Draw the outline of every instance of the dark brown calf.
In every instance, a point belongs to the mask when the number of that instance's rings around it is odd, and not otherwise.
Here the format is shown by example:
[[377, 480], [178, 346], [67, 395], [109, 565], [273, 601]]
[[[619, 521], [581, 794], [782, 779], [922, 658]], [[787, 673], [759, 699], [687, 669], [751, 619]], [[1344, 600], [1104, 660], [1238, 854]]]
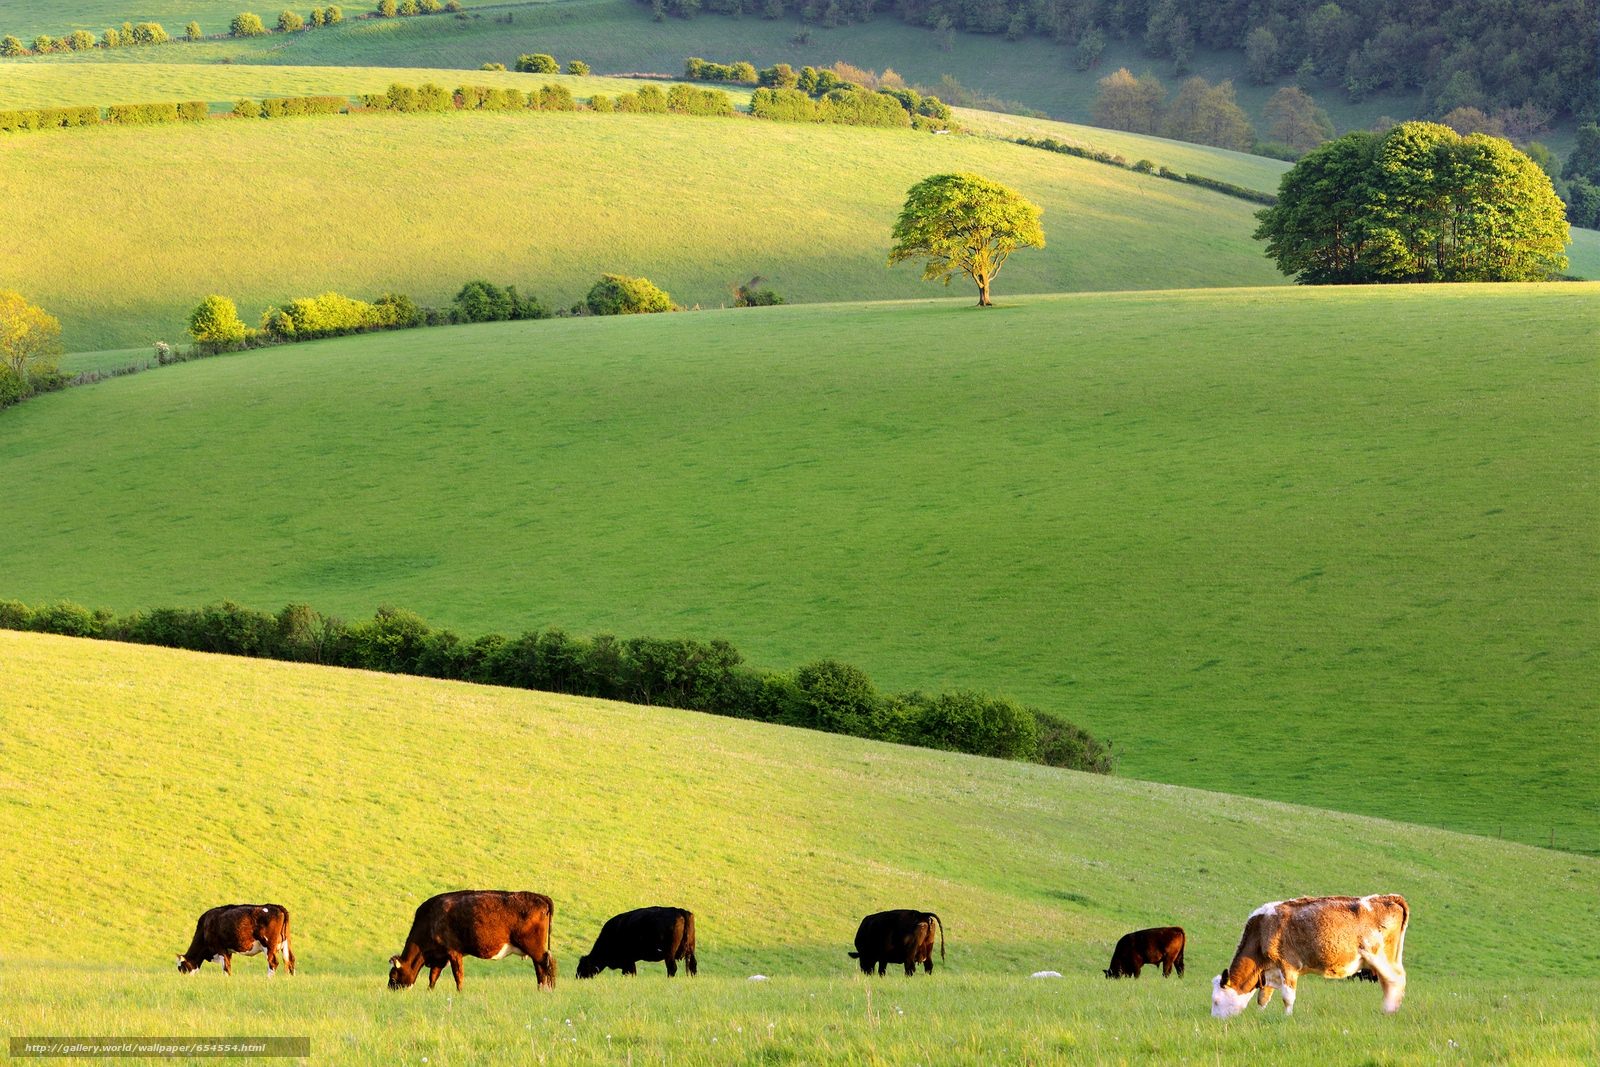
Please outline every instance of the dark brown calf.
[[197, 971], [205, 961], [220, 962], [225, 973], [231, 976], [231, 956], [236, 953], [252, 956], [266, 952], [269, 976], [274, 975], [282, 958], [287, 964], [290, 975], [295, 972], [295, 959], [290, 942], [290, 920], [288, 911], [278, 904], [242, 904], [215, 907], [203, 913], [199, 918], [190, 947], [177, 957], [178, 971], [185, 974]]
[[429, 989], [433, 988], [444, 966], [449, 965], [459, 992], [463, 981], [462, 960], [468, 956], [496, 961], [512, 954], [532, 959], [541, 989], [553, 987], [556, 975], [555, 962], [548, 949], [554, 904], [547, 895], [529, 892], [485, 891], [466, 890], [435, 895], [418, 907], [402, 954], [390, 958], [389, 989], [412, 987], [424, 963], [429, 969]]
[[1161, 965], [1164, 978], [1175, 971], [1181, 978], [1184, 972], [1184, 950], [1187, 936], [1181, 927], [1163, 927], [1139, 930], [1123, 935], [1117, 943], [1109, 967], [1103, 971], [1106, 978], [1131, 977], [1137, 979], [1144, 965]]
[[941, 920], [933, 912], [905, 909], [899, 909], [872, 914], [862, 920], [855, 938], [856, 950], [847, 954], [858, 961], [862, 972], [870, 974], [875, 966], [879, 975], [884, 974], [889, 963], [903, 964], [907, 976], [913, 975], [919, 963], [929, 975], [933, 972], [932, 955], [935, 927], [937, 927], [941, 962], [944, 958], [944, 937]]

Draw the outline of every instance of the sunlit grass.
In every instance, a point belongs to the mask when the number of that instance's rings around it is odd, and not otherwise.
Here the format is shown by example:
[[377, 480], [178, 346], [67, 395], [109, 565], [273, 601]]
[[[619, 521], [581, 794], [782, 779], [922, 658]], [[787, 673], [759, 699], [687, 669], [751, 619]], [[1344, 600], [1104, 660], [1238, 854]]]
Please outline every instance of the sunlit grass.
[[5, 595], [35, 602], [64, 597], [119, 610], [233, 598], [267, 610], [298, 600], [351, 618], [390, 602], [468, 634], [560, 625], [577, 632], [727, 637], [761, 665], [788, 668], [825, 655], [861, 665], [885, 688], [998, 690], [1058, 711], [1115, 743], [1122, 773], [1589, 850], [1600, 849], [1594, 691], [1600, 516], [1593, 491], [1596, 285], [1291, 289], [1011, 298], [991, 313], [948, 302], [786, 308], [425, 330], [279, 348], [208, 360], [30, 401], [0, 416], [0, 482], [7, 486]]

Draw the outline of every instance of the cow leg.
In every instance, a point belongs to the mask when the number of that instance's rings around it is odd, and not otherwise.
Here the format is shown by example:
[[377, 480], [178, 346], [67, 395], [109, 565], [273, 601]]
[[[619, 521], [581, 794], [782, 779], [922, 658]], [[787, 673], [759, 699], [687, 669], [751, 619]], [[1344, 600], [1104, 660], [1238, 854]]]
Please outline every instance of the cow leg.
[[1173, 969], [1173, 965], [1170, 957], [1164, 956], [1162, 959], [1162, 970], [1163, 978], [1171, 976]]
[[669, 955], [665, 960], [665, 964], [668, 977], [675, 977], [678, 969], [676, 961]]
[[906, 976], [915, 976], [917, 964], [914, 959], [908, 961], [904, 964], [904, 968]]
[[428, 987], [431, 991], [435, 986], [437, 981], [444, 967], [436, 966], [429, 966], [429, 976]]
[[1403, 998], [1406, 982], [1406, 976], [1403, 966], [1390, 961], [1380, 952], [1361, 951], [1360, 956], [1363, 963], [1378, 976], [1384, 991], [1383, 1010], [1387, 1013], [1396, 1012]]
[[553, 988], [555, 981], [555, 961], [547, 950], [534, 958], [538, 985], [541, 989]]
[[621, 972], [626, 976], [633, 977], [637, 976], [637, 961], [631, 961], [621, 968]]
[[222, 956], [222, 964], [225, 975], [231, 977], [231, 953], [224, 953]]
[[1263, 1009], [1267, 1006], [1272, 996], [1274, 986], [1264, 983], [1257, 988], [1256, 999], [1259, 1007]]
[[1296, 982], [1297, 976], [1292, 972], [1285, 972], [1280, 980], [1279, 988], [1283, 1000], [1286, 1016], [1292, 1014], [1296, 995]]
[[690, 952], [686, 957], [685, 961], [688, 975], [692, 977], [697, 974], [697, 960], [694, 953]]
[[461, 991], [463, 984], [463, 963], [461, 955], [457, 953], [452, 953], [449, 957], [449, 962], [451, 970], [458, 992]]
[[877, 964], [877, 975], [882, 976], [886, 975], [887, 960], [880, 960]]
[[269, 978], [274, 976], [281, 962], [280, 957], [275, 947], [269, 943], [266, 948], [266, 952]]

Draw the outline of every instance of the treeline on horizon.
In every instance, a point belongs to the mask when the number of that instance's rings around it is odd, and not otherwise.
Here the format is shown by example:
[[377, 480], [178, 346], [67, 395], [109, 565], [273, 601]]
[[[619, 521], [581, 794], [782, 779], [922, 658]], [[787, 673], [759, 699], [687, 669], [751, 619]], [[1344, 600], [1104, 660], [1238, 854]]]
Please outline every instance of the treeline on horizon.
[[674, 638], [575, 637], [558, 628], [526, 631], [515, 638], [492, 632], [470, 640], [431, 626], [417, 613], [383, 606], [371, 619], [350, 623], [294, 603], [271, 615], [226, 601], [200, 608], [160, 608], [121, 615], [65, 602], [33, 608], [18, 601], [0, 601], [0, 628], [461, 681], [684, 709], [878, 740], [1108, 774], [1114, 761], [1108, 745], [1058, 716], [1007, 698], [969, 691], [881, 693], [859, 668], [830, 659], [817, 660], [788, 672], [751, 667], [729, 641]]
[[662, 14], [688, 18], [702, 11], [773, 18], [791, 16], [825, 27], [848, 26], [886, 13], [913, 25], [939, 30], [1042, 37], [1072, 47], [1078, 67], [1093, 68], [1110, 39], [1135, 44], [1151, 57], [1170, 60], [1175, 75], [1189, 73], [1196, 48], [1241, 51], [1247, 76], [1265, 85], [1289, 76], [1339, 85], [1351, 100], [1359, 100], [1380, 92], [1420, 91], [1429, 112], [1443, 114], [1457, 107], [1497, 108], [1529, 104], [1555, 114], [1592, 120], [1600, 110], [1600, 78], [1597, 72], [1593, 0], [1547, 0], [1510, 6], [1491, 0], [1443, 0], [1430, 4], [1399, 4], [1384, 0], [1114, 0], [830, 0], [643, 0]]

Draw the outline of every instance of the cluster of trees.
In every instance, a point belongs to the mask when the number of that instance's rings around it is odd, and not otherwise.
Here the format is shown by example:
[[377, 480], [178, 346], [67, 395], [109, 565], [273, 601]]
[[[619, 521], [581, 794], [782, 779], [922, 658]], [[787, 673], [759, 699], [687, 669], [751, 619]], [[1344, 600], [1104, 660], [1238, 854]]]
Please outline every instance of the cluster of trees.
[[[1558, 114], [1592, 117], [1600, 106], [1593, 0], [1551, 0], [1510, 6], [1502, 0], [1447, 0], [1401, 4], [1383, 0], [1260, 0], [1250, 3], [1203, 0], [898, 0], [889, 10], [908, 23], [935, 29], [944, 43], [955, 30], [1020, 37], [1041, 36], [1072, 48], [1074, 61], [1085, 70], [1096, 64], [1109, 40], [1132, 42], [1151, 56], [1170, 60], [1174, 74], [1187, 74], [1197, 47], [1235, 51], [1244, 74], [1263, 84], [1293, 76], [1303, 89], [1314, 83], [1338, 86], [1353, 100], [1382, 91], [1420, 91], [1431, 114], [1443, 114], [1457, 106], [1514, 107], [1529, 103]], [[702, 10], [733, 15], [757, 14], [774, 19], [797, 14], [802, 21], [834, 27], [867, 21], [885, 7], [874, 0], [647, 0], [659, 16], [691, 17]]]
[[[526, 73], [557, 74], [561, 72], [561, 64], [551, 54], [520, 54], [513, 67], [516, 71]], [[566, 74], [586, 77], [592, 70], [586, 62], [574, 59], [566, 63]], [[496, 64], [496, 68], [505, 70], [504, 64]], [[490, 65], [486, 64], [484, 69], [489, 69]]]
[[[304, 17], [291, 9], [281, 11], [276, 21], [277, 31], [284, 33], [300, 32], [309, 26], [315, 28], [340, 24], [344, 21], [344, 13], [340, 6], [315, 7]], [[229, 36], [241, 38], [264, 36], [271, 32], [261, 17], [252, 12], [241, 12], [230, 21]]]
[[319, 296], [292, 300], [281, 306], [268, 307], [262, 314], [259, 334], [266, 340], [280, 343], [311, 340], [374, 331], [417, 327], [424, 324], [423, 312], [410, 298], [400, 294], [386, 294], [371, 303], [347, 297], [331, 291]]
[[384, 18], [408, 17], [446, 12], [457, 13], [463, 10], [462, 0], [379, 0], [374, 10], [375, 16]]
[[1397, 125], [1384, 134], [1355, 131], [1312, 151], [1283, 176], [1276, 205], [1258, 213], [1261, 224], [1255, 235], [1283, 272], [1306, 284], [1412, 281], [1545, 281], [1566, 269], [1567, 221], [1549, 178], [1534, 161], [1504, 140], [1478, 133], [1463, 137], [1442, 124], [1410, 122]]
[[476, 110], [514, 110], [577, 111], [578, 105], [569, 89], [562, 85], [551, 84], [525, 93], [513, 88], [496, 88], [464, 85], [451, 92], [436, 84], [426, 83], [417, 87], [394, 82], [385, 93], [363, 94], [360, 98], [363, 107], [370, 110], [405, 112], [441, 112], [459, 109]]
[[0, 112], [0, 132], [23, 131], [90, 126], [105, 122], [121, 125], [143, 125], [205, 120], [210, 113], [205, 101], [186, 101], [111, 105], [103, 110], [94, 106], [75, 106]]
[[664, 91], [655, 85], [644, 85], [634, 92], [620, 94], [614, 99], [604, 94], [594, 94], [589, 101], [590, 110], [602, 113], [618, 112], [623, 113], [665, 114], [670, 113], [706, 116], [733, 116], [736, 112], [731, 99], [724, 91], [677, 84]]
[[615, 315], [669, 312], [677, 309], [670, 295], [645, 278], [605, 273], [590, 289], [582, 306], [591, 315]]
[[[91, 32], [80, 29], [59, 37], [43, 34], [36, 36], [30, 46], [14, 35], [7, 35], [0, 39], [0, 57], [18, 57], [33, 54], [65, 53], [99, 48], [110, 49], [168, 43], [171, 39], [160, 23], [152, 22], [131, 23], [125, 21], [121, 27], [108, 29], [98, 38]], [[191, 28], [198, 28], [191, 22]]]
[[1145, 158], [1129, 164], [1123, 156], [1103, 150], [1061, 141], [1051, 138], [1034, 138], [1024, 137], [1013, 140], [1017, 144], [1073, 156], [1156, 176], [1170, 180], [1196, 185], [1252, 202], [1270, 205], [1277, 203], [1276, 196], [1203, 175], [1179, 172]]
[[828, 658], [788, 671], [753, 668], [730, 642], [680, 638], [574, 637], [559, 629], [531, 630], [513, 638], [493, 632], [470, 640], [431, 626], [414, 612], [384, 607], [370, 619], [349, 623], [294, 603], [271, 615], [227, 602], [197, 609], [161, 608], [120, 616], [63, 602], [34, 609], [15, 601], [0, 601], [0, 627], [220, 653], [416, 675], [678, 708], [933, 748], [1110, 774], [1114, 761], [1107, 745], [1059, 717], [1005, 698], [967, 691], [938, 694], [880, 692], [861, 669]]
[[1600, 228], [1600, 125], [1587, 123], [1579, 127], [1574, 149], [1567, 159], [1560, 175], [1561, 186], [1558, 190], [1567, 206], [1567, 218], [1574, 225], [1590, 228]]
[[820, 98], [814, 98], [797, 89], [776, 89], [758, 88], [751, 96], [751, 114], [760, 119], [794, 122], [834, 123], [862, 126], [891, 127], [907, 127], [912, 125], [912, 118], [898, 100], [888, 95], [852, 87], [833, 89]]
[[64, 380], [55, 363], [63, 350], [60, 340], [61, 329], [59, 321], [42, 308], [32, 304], [16, 291], [0, 290], [0, 409], [30, 396], [60, 387]]
[[1212, 85], [1200, 77], [1188, 78], [1169, 102], [1166, 86], [1154, 74], [1135, 76], [1124, 67], [1099, 80], [1093, 112], [1094, 123], [1105, 127], [1155, 135], [1247, 152], [1256, 142], [1254, 127], [1238, 103], [1231, 80]]
[[[802, 122], [826, 122], [874, 126], [913, 126], [920, 129], [952, 129], [953, 112], [939, 98], [908, 87], [900, 76], [890, 69], [881, 75], [840, 62], [829, 68], [803, 67], [798, 71], [783, 63], [759, 69], [746, 60], [724, 65], [692, 56], [684, 64], [687, 79], [761, 86], [752, 102], [752, 114], [760, 118]], [[904, 114], [896, 115], [887, 101], [893, 101]]]

